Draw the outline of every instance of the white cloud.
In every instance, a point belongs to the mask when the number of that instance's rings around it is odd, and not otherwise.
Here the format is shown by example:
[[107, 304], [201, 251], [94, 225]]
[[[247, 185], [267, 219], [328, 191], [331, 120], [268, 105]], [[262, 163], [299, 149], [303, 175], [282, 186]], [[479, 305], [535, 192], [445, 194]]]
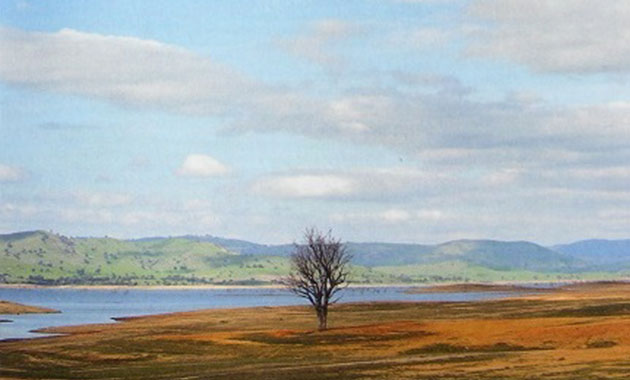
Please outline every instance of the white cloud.
[[416, 220], [425, 221], [429, 221], [433, 220], [433, 221], [446, 219], [448, 217], [443, 211], [434, 209], [425, 209], [427, 210], [422, 210], [416, 211], [414, 216]]
[[346, 196], [352, 194], [357, 190], [355, 182], [351, 179], [336, 175], [328, 175], [302, 174], [300, 175], [276, 176], [259, 181], [253, 185], [253, 192], [274, 197], [287, 198], [324, 198]]
[[290, 110], [280, 111], [272, 107], [255, 114], [258, 118], [244, 121], [235, 127], [242, 130], [279, 130], [316, 137], [343, 140], [356, 144], [376, 145], [414, 154], [418, 159], [451, 164], [463, 163], [497, 170], [523, 165], [531, 167], [553, 164], [584, 164], [586, 160], [601, 160], [597, 165], [610, 165], [615, 161], [622, 161], [630, 151], [630, 106], [623, 102], [577, 106], [559, 106], [512, 96], [500, 101], [484, 102], [450, 92], [425, 93], [402, 89], [373, 89], [362, 91], [355, 91], [325, 102], [310, 103], [306, 102], [293, 103]]
[[472, 32], [473, 43], [469, 50], [470, 54], [510, 60], [527, 66], [537, 71], [549, 72], [591, 73], [608, 72], [630, 72], [630, 66], [630, 7], [630, 2], [623, 0], [608, 0], [604, 2], [597, 0], [500, 0], [476, 0], [470, 5], [469, 14], [474, 20], [482, 22]]
[[[106, 36], [69, 30], [52, 33], [28, 32], [5, 28], [0, 30], [0, 43], [4, 53], [0, 62], [0, 80], [51, 90], [98, 97], [126, 104], [155, 106], [174, 111], [207, 114], [231, 114], [229, 127], [235, 130], [277, 130], [325, 138], [345, 139], [353, 143], [374, 144], [425, 156], [434, 151], [466, 152], [466, 157], [497, 162], [496, 152], [512, 166], [512, 161], [543, 162], [538, 158], [542, 150], [563, 152], [567, 158], [576, 152], [590, 152], [611, 145], [622, 148], [630, 138], [630, 107], [627, 102], [575, 107], [553, 107], [518, 96], [512, 96], [503, 101], [483, 102], [471, 99], [466, 88], [451, 78], [423, 76], [412, 78], [413, 85], [390, 88], [355, 89], [334, 97], [311, 98], [299, 93], [281, 92], [252, 81], [213, 61], [180, 48], [153, 41], [127, 37]], [[314, 31], [325, 40], [343, 38], [353, 34], [353, 26], [338, 20], [327, 20], [313, 25]], [[426, 93], [426, 87], [434, 87], [438, 92]], [[407, 81], [410, 77], [398, 74], [400, 80]]]
[[398, 199], [400, 200], [423, 195], [434, 192], [437, 188], [453, 182], [453, 178], [448, 175], [427, 172], [409, 168], [383, 168], [361, 169], [314, 172], [303, 171], [285, 174], [273, 175], [255, 182], [251, 188], [254, 193], [277, 198], [318, 198], [332, 200], [342, 199], [347, 200], [380, 201]]
[[210, 156], [202, 154], [190, 154], [185, 159], [181, 166], [177, 169], [176, 174], [183, 177], [201, 177], [199, 178], [217, 176], [226, 174], [231, 170], [227, 166]]
[[365, 212], [344, 212], [346, 213], [335, 212], [330, 215], [331, 219], [336, 222], [378, 225], [391, 225], [413, 223], [435, 223], [443, 221], [448, 218], [443, 211], [435, 209], [412, 209], [390, 208], [390, 209]]
[[199, 114], [224, 114], [250, 101], [254, 95], [264, 90], [257, 84], [225, 66], [181, 48], [154, 41], [130, 37], [110, 36], [65, 29], [54, 33], [32, 32], [0, 27], [0, 47], [2, 54], [0, 61], [0, 79], [6, 82], [25, 85], [45, 90], [100, 98], [126, 105], [160, 107], [179, 112]]
[[81, 204], [85, 206], [100, 207], [111, 207], [124, 206], [129, 204], [133, 201], [133, 197], [129, 194], [106, 192], [95, 192], [82, 191], [74, 193], [74, 198]]
[[27, 175], [25, 171], [17, 167], [6, 165], [4, 164], [0, 164], [0, 182], [18, 182], [26, 179]]
[[382, 213], [381, 216], [385, 221], [394, 223], [398, 222], [402, 222], [410, 220], [411, 216], [412, 215], [408, 212], [404, 210], [395, 209], [391, 209]]

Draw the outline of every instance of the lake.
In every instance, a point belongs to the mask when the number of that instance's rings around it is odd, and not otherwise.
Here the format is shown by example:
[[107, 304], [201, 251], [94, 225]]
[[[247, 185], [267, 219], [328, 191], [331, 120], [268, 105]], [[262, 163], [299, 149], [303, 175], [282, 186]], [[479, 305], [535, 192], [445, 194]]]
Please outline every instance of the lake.
[[[113, 317], [135, 316], [201, 309], [246, 307], [255, 306], [277, 306], [307, 304], [304, 300], [283, 289], [267, 288], [197, 289], [99, 289], [55, 288], [0, 288], [0, 299], [30, 305], [46, 307], [62, 311], [61, 313], [49, 314], [0, 315], [0, 319], [12, 320], [12, 323], [0, 323], [0, 340], [7, 339], [40, 337], [45, 335], [30, 332], [36, 329], [47, 327], [95, 323], [114, 323]], [[437, 293], [409, 294], [405, 293], [406, 287], [367, 287], [363, 288], [350, 288], [343, 291], [341, 302], [380, 301], [469, 301], [514, 296], [514, 293], [491, 292], [459, 293]]]

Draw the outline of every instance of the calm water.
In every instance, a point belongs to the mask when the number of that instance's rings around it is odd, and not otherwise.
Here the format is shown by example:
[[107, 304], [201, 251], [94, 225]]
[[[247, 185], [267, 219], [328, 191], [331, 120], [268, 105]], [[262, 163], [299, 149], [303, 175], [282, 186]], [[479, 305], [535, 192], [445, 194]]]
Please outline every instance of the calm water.
[[[94, 323], [114, 323], [111, 317], [118, 317], [144, 315], [209, 308], [226, 308], [256, 306], [272, 306], [305, 304], [305, 301], [282, 289], [179, 289], [175, 290], [151, 289], [67, 289], [49, 288], [27, 289], [0, 288], [0, 299], [32, 305], [48, 307], [63, 312], [58, 314], [0, 315], [0, 319], [12, 320], [12, 323], [0, 323], [0, 339], [25, 338], [44, 336], [29, 331], [45, 327]], [[341, 302], [374, 301], [468, 301], [503, 297], [515, 294], [498, 292], [482, 293], [446, 293], [424, 294], [405, 294], [407, 288], [395, 287], [380, 287], [378, 288], [353, 288], [345, 290]]]

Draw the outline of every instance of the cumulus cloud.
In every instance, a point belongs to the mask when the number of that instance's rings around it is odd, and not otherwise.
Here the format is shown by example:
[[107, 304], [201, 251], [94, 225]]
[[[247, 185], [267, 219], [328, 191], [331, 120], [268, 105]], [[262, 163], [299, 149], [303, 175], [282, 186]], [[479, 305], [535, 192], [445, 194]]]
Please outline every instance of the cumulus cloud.
[[567, 106], [554, 105], [508, 94], [505, 99], [496, 101], [480, 101], [462, 91], [444, 91], [430, 92], [400, 87], [351, 91], [325, 101], [293, 103], [289, 109], [281, 105], [279, 109], [269, 107], [234, 125], [238, 130], [283, 131], [321, 138], [331, 138], [356, 144], [385, 146], [395, 151], [403, 151], [431, 164], [455, 164], [503, 169], [552, 165], [572, 165], [589, 164], [602, 167], [627, 160], [630, 153], [630, 106], [625, 101], [591, 105]]
[[18, 182], [24, 180], [27, 176], [26, 172], [22, 169], [14, 166], [5, 165], [0, 163], [0, 182]]
[[285, 198], [325, 198], [346, 196], [355, 193], [358, 185], [353, 179], [331, 174], [299, 174], [297, 175], [286, 175], [276, 176], [264, 179], [255, 183], [252, 188], [255, 193], [276, 197]]
[[197, 177], [199, 178], [217, 176], [227, 174], [231, 169], [214, 158], [210, 156], [202, 154], [190, 154], [185, 159], [181, 166], [176, 171], [176, 175], [184, 177]]
[[0, 79], [6, 82], [52, 91], [100, 98], [126, 105], [158, 107], [185, 113], [213, 115], [228, 113], [252, 97], [243, 98], [243, 94], [253, 94], [262, 90], [259, 85], [233, 70], [210, 59], [178, 47], [154, 41], [136, 38], [95, 34], [69, 29], [63, 29], [55, 33], [36, 32], [0, 27], [0, 46], [2, 53], [0, 60]]
[[[125, 106], [148, 107], [184, 114], [219, 117], [229, 121], [231, 128], [236, 129], [253, 123], [291, 125], [296, 127], [313, 124], [313, 114], [298, 111], [305, 108], [317, 113], [317, 109], [326, 109], [326, 102], [309, 98], [299, 93], [274, 87], [252, 79], [235, 70], [214, 60], [179, 47], [155, 41], [131, 37], [95, 34], [69, 29], [63, 29], [57, 32], [34, 32], [0, 26], [0, 81], [51, 92], [71, 94], [100, 99]], [[344, 34], [344, 27], [331, 21], [322, 23], [317, 29], [331, 38]], [[46, 126], [58, 129], [60, 125], [52, 124]]]
[[474, 0], [470, 6], [469, 14], [478, 25], [471, 29], [472, 44], [469, 50], [469, 54], [510, 60], [527, 66], [536, 71], [547, 72], [573, 73], [630, 72], [630, 46], [627, 42], [630, 38], [630, 2], [623, 0], [610, 0], [603, 3], [597, 0], [574, 0], [570, 1], [554, 0]]

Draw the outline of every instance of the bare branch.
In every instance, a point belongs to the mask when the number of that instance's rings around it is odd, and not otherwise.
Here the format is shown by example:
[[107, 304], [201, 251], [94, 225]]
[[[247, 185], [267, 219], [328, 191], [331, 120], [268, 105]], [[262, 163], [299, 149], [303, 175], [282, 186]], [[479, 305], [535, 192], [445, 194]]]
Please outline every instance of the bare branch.
[[347, 286], [348, 270], [347, 270], [351, 257], [340, 239], [333, 238], [331, 230], [326, 235], [314, 228], [310, 228], [305, 231], [303, 244], [296, 246], [290, 258], [291, 262], [291, 274], [280, 281], [287, 287], [290, 291], [299, 296], [308, 299], [316, 311], [320, 322], [320, 329], [326, 329], [328, 306], [338, 301], [338, 292]]

